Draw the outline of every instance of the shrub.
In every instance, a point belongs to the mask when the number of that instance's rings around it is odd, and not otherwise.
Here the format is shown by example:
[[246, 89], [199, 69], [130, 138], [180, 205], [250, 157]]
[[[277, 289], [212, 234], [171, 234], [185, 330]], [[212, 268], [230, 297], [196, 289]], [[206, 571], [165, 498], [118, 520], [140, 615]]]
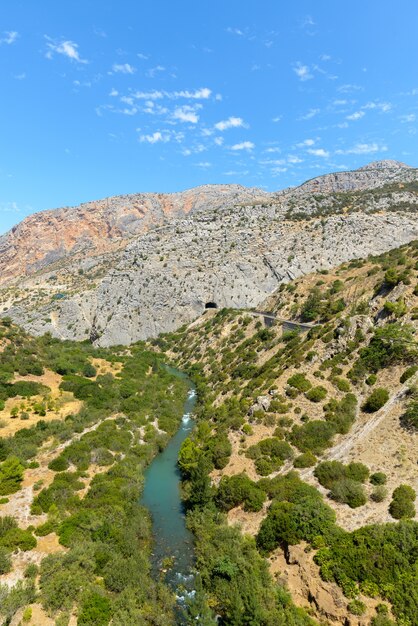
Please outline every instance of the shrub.
[[111, 617], [111, 603], [108, 598], [95, 592], [92, 592], [86, 596], [82, 604], [80, 613], [78, 617], [77, 624], [80, 626], [107, 626]]
[[375, 487], [370, 496], [371, 500], [372, 500], [377, 503], [381, 502], [387, 497], [388, 493], [386, 487], [383, 485], [379, 485]]
[[370, 483], [377, 486], [386, 484], [387, 480], [387, 476], [385, 473], [381, 472], [376, 472], [370, 475]]
[[416, 496], [415, 490], [408, 485], [401, 485], [395, 489], [392, 496], [392, 500], [389, 507], [389, 511], [392, 517], [396, 519], [404, 519], [413, 518], [415, 515], [415, 508], [414, 504]]
[[348, 504], [352, 508], [356, 508], [363, 505], [367, 502], [367, 498], [364, 489], [360, 483], [348, 478], [343, 478], [334, 483], [331, 488], [330, 495], [332, 499], [338, 502]]
[[311, 451], [304, 453], [295, 458], [294, 463], [293, 463], [295, 468], [305, 468], [314, 466], [317, 460], [315, 456]]
[[359, 616], [363, 615], [365, 612], [367, 607], [366, 607], [365, 603], [358, 599], [354, 599], [349, 603], [347, 609], [348, 607], [349, 612], [354, 615]]
[[336, 377], [332, 379], [332, 381], [335, 385], [339, 391], [343, 392], [347, 392], [346, 393], [350, 391], [350, 384], [348, 380], [342, 378]]
[[4, 574], [10, 572], [12, 568], [12, 564], [10, 556], [10, 551], [5, 548], [6, 547], [0, 546], [0, 574]]
[[400, 383], [404, 383], [409, 379], [417, 372], [418, 372], [418, 366], [414, 365], [415, 366], [408, 367], [402, 374], [400, 378]]
[[305, 394], [306, 398], [311, 401], [317, 403], [325, 399], [325, 398], [327, 394], [327, 390], [322, 386], [316, 386], [318, 387], [314, 387], [307, 392]]
[[300, 373], [296, 373], [287, 380], [287, 382], [290, 386], [295, 388], [301, 392], [305, 392], [309, 390], [312, 386], [309, 380], [307, 380], [304, 374]]
[[20, 488], [23, 477], [24, 468], [20, 461], [17, 457], [11, 456], [4, 461], [0, 466], [0, 495], [8, 495], [17, 492]]
[[406, 410], [400, 418], [400, 422], [403, 427], [410, 430], [414, 431], [418, 431], [418, 397], [416, 393], [414, 393], [413, 398], [408, 404]]
[[359, 482], [364, 483], [369, 476], [369, 469], [363, 464], [359, 462], [353, 462], [348, 464], [346, 468], [346, 477]]
[[323, 453], [324, 449], [330, 446], [332, 442], [332, 438], [335, 433], [335, 429], [333, 425], [321, 420], [314, 420], [299, 426], [295, 425], [292, 429], [288, 436], [291, 443], [304, 453], [310, 451], [314, 454], [319, 455]]
[[376, 388], [368, 397], [362, 406], [362, 410], [366, 412], [372, 413], [377, 411], [386, 404], [389, 398], [389, 393], [387, 389], [383, 388]]

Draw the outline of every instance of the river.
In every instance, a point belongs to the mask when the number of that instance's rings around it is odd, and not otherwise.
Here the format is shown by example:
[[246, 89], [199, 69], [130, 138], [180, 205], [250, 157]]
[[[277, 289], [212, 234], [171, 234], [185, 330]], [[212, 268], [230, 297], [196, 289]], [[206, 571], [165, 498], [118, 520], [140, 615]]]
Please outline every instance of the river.
[[[193, 593], [193, 571], [194, 559], [193, 534], [186, 528], [184, 507], [182, 503], [180, 490], [181, 484], [181, 476], [177, 463], [178, 455], [181, 445], [193, 429], [194, 423], [191, 417], [196, 401], [196, 392], [190, 380], [185, 374], [172, 368], [167, 368], [173, 373], [189, 382], [190, 388], [185, 404], [181, 423], [179, 428], [164, 450], [156, 456], [145, 472], [145, 481], [141, 502], [150, 512], [152, 519], [154, 543], [152, 557], [152, 567], [156, 578], [160, 577], [163, 570], [168, 569], [164, 580], [175, 591], [180, 608], [188, 594]], [[166, 569], [164, 560], [173, 558], [173, 566]], [[182, 623], [180, 616], [178, 623]]]

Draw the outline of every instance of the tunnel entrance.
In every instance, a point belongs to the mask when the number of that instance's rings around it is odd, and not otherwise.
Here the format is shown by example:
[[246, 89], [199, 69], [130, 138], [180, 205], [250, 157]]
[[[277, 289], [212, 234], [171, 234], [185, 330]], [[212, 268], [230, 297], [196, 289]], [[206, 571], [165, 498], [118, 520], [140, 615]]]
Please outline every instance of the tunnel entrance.
[[207, 302], [205, 305], [205, 309], [217, 309], [218, 307], [217, 303], [213, 302]]

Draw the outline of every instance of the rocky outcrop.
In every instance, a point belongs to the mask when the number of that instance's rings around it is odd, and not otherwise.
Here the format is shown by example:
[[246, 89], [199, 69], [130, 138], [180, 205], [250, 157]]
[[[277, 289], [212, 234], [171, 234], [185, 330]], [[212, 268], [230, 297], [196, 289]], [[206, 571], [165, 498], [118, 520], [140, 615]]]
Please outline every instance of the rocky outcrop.
[[401, 162], [390, 160], [385, 160], [371, 163], [354, 171], [340, 172], [333, 173], [311, 179], [297, 188], [297, 195], [312, 193], [317, 194], [369, 190], [398, 182], [403, 183], [417, 181], [417, 170]]
[[[12, 278], [0, 292], [0, 310], [36, 335], [49, 331], [56, 337], [79, 340], [89, 339], [98, 345], [126, 344], [173, 330], [199, 316], [208, 302], [221, 307], [256, 308], [284, 282], [319, 269], [327, 269], [351, 259], [380, 253], [418, 238], [418, 215], [415, 207], [416, 193], [414, 185], [403, 191], [376, 194], [356, 192], [357, 205], [341, 203], [338, 194], [327, 194], [325, 204], [313, 194], [290, 194], [280, 196], [238, 186], [207, 186], [179, 194], [126, 196], [63, 210], [32, 216], [2, 238], [0, 245], [0, 269], [8, 277], [18, 274], [24, 278]], [[411, 168], [382, 167], [363, 171], [418, 172]]]
[[14, 278], [31, 274], [60, 260], [72, 256], [90, 256], [123, 248], [133, 238], [178, 217], [183, 217], [190, 213], [231, 206], [237, 203], [246, 203], [271, 201], [272, 195], [256, 188], [246, 188], [239, 185], [207, 185], [183, 192], [170, 194], [147, 193], [111, 197], [77, 206], [45, 211], [31, 215], [0, 238], [0, 285]]

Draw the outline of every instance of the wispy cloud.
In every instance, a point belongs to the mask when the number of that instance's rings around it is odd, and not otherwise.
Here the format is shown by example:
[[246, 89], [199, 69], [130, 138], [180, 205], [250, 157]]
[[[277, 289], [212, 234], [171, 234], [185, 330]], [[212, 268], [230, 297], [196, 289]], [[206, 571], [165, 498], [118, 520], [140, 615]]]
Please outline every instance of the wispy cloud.
[[409, 113], [411, 114], [407, 114], [400, 116], [399, 120], [400, 119], [402, 123], [412, 123], [416, 121], [416, 114], [414, 113]]
[[343, 84], [336, 89], [340, 93], [352, 93], [358, 91], [362, 91], [365, 89], [361, 86], [356, 84]]
[[310, 70], [309, 66], [305, 65], [300, 62], [298, 62], [293, 65], [293, 70], [299, 79], [303, 82], [308, 80], [313, 79], [313, 75]]
[[361, 108], [366, 109], [374, 110], [376, 109], [382, 112], [382, 113], [386, 113], [392, 110], [392, 104], [388, 102], [368, 102]]
[[311, 119], [320, 113], [320, 109], [318, 108], [310, 108], [308, 112], [299, 118], [299, 120], [307, 120]]
[[357, 155], [366, 154], [373, 154], [379, 152], [383, 152], [387, 151], [387, 146], [379, 144], [375, 142], [370, 143], [357, 143], [350, 148], [346, 149], [341, 149], [336, 151], [337, 154], [359, 154]]
[[185, 90], [171, 92], [158, 90], [146, 91], [136, 91], [132, 93], [133, 97], [144, 100], [156, 100], [165, 98], [170, 99], [193, 99], [197, 100], [201, 99], [204, 100], [210, 98], [212, 92], [209, 88], [205, 87], [193, 91]]
[[166, 133], [162, 133], [161, 131], [155, 131], [155, 132], [151, 134], [141, 135], [139, 138], [140, 142], [146, 142], [152, 144], [158, 143], [160, 142], [165, 143], [170, 141], [170, 134]]
[[217, 122], [214, 126], [217, 130], [222, 131], [224, 131], [232, 128], [247, 127], [247, 126], [242, 118], [232, 116], [228, 118], [228, 119]]
[[231, 146], [230, 149], [234, 151], [244, 151], [242, 150], [251, 151], [255, 146], [254, 142], [249, 141], [244, 141], [239, 143], [238, 143]]
[[112, 65], [112, 69], [110, 73], [118, 73], [131, 75], [135, 73], [136, 72], [136, 68], [130, 64], [129, 63], [119, 64], [116, 63]]
[[296, 144], [298, 148], [299, 147], [309, 147], [314, 145], [315, 144], [315, 140], [311, 138], [308, 138], [303, 141]]
[[313, 148], [307, 150], [307, 152], [313, 156], [324, 158], [328, 158], [330, 155], [329, 151], [326, 150], [322, 148], [312, 149]]
[[154, 78], [157, 74], [165, 71], [166, 69], [165, 67], [161, 65], [157, 65], [157, 66], [151, 68], [147, 70], [146, 75], [151, 78]]
[[10, 45], [16, 42], [16, 41], [19, 37], [19, 33], [16, 31], [4, 31], [1, 36], [0, 39], [0, 45], [3, 44]]
[[187, 122], [192, 124], [196, 124], [199, 120], [199, 116], [196, 112], [197, 106], [191, 107], [193, 106], [186, 105], [176, 108], [173, 114], [173, 118], [182, 122]]
[[79, 48], [78, 44], [69, 40], [62, 40], [60, 41], [54, 40], [47, 36], [44, 37], [47, 39], [47, 51], [45, 57], [51, 60], [55, 54], [58, 54], [66, 57], [72, 61], [83, 64], [89, 63], [86, 59], [81, 58], [78, 48]]
[[356, 121], [364, 117], [365, 116], [365, 112], [363, 111], [357, 111], [347, 116], [346, 115], [346, 119], [350, 121]]
[[17, 203], [13, 201], [11, 202], [0, 202], [0, 212], [15, 213], [19, 213], [21, 210]]

